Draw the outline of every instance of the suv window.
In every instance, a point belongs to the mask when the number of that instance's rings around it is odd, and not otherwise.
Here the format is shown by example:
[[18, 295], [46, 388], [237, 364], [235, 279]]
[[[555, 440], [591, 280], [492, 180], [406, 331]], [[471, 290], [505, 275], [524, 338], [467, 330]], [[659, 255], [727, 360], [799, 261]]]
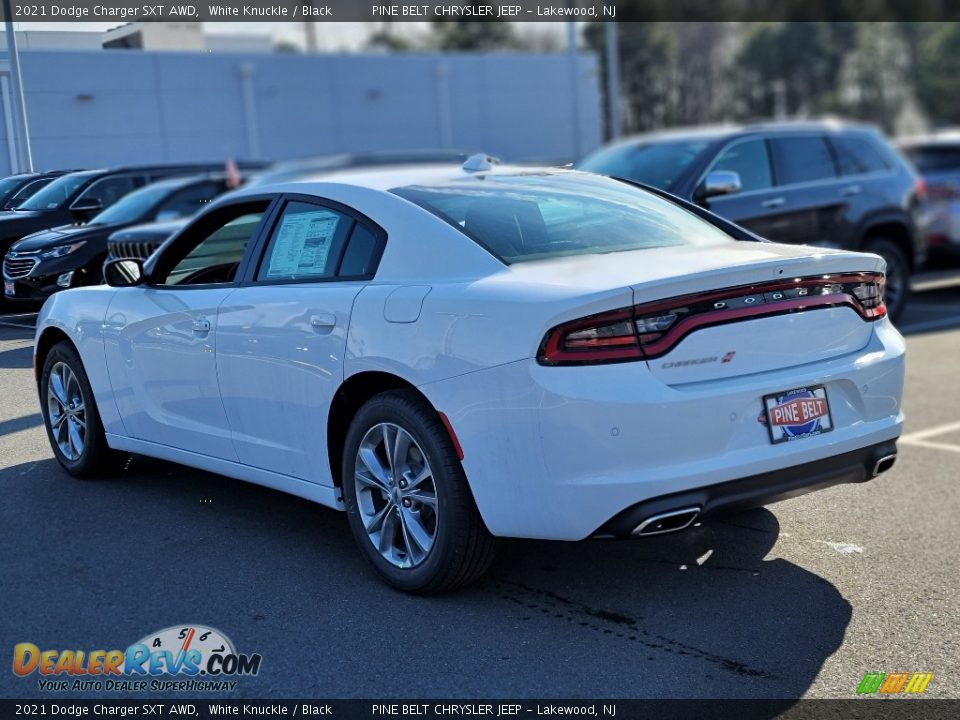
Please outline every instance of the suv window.
[[846, 175], [862, 174], [890, 170], [889, 166], [875, 146], [865, 138], [845, 137], [832, 137], [831, 141], [835, 149], [841, 174]]
[[770, 160], [765, 140], [760, 139], [736, 142], [724, 149], [713, 164], [711, 170], [733, 171], [738, 173], [740, 177], [743, 191], [759, 190], [771, 187], [772, 179]]
[[836, 169], [832, 154], [824, 137], [790, 137], [774, 138], [770, 139], [778, 186], [826, 179], [836, 177]]
[[140, 178], [128, 175], [120, 175], [103, 178], [93, 183], [79, 196], [75, 202], [93, 198], [100, 200], [103, 209], [105, 209], [141, 185]]
[[160, 256], [156, 273], [156, 284], [164, 286], [176, 286], [229, 283], [235, 280], [237, 271], [249, 243], [256, 233], [260, 223], [269, 205], [269, 201], [228, 207], [203, 217]]
[[330, 278], [335, 275], [342, 249], [353, 222], [348, 216], [328, 208], [302, 202], [291, 201], [286, 205], [282, 216], [271, 237], [257, 276], [258, 280], [308, 280]]

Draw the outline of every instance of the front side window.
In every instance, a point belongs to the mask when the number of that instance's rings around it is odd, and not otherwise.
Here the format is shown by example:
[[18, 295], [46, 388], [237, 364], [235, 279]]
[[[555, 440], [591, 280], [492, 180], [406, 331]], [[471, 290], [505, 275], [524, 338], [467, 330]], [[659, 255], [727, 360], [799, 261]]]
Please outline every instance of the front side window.
[[335, 275], [344, 242], [351, 228], [352, 219], [334, 210], [307, 203], [293, 201], [288, 203], [271, 237], [262, 263], [258, 273], [258, 280], [312, 280], [329, 278]]
[[745, 192], [749, 191], [766, 189], [772, 187], [772, 177], [770, 161], [766, 143], [762, 138], [734, 143], [723, 150], [711, 168], [712, 171], [730, 171], [738, 173], [741, 181], [741, 190]]
[[198, 221], [197, 225], [186, 232], [160, 256], [155, 274], [157, 278], [156, 284], [163, 286], [182, 286], [230, 283], [235, 281], [240, 263], [250, 242], [255, 236], [269, 203], [260, 203], [239, 208], [224, 208], [222, 212], [211, 214]]
[[578, 172], [478, 176], [435, 185], [396, 188], [392, 192], [428, 210], [459, 229], [507, 264], [565, 256], [583, 255], [682, 245], [710, 246], [734, 241], [718, 228], [677, 205], [646, 191], [612, 179]]
[[832, 154], [824, 137], [809, 137], [771, 138], [777, 181], [777, 185], [787, 185], [835, 178], [837, 173]]

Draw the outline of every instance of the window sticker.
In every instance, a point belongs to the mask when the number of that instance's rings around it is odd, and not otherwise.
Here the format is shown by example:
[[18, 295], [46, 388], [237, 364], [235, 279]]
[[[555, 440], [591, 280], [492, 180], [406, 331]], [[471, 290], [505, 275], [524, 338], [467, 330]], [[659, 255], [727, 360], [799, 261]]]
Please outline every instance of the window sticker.
[[290, 277], [301, 275], [324, 275], [340, 215], [326, 210], [318, 210], [293, 214], [284, 217], [276, 237], [267, 274], [267, 278]]

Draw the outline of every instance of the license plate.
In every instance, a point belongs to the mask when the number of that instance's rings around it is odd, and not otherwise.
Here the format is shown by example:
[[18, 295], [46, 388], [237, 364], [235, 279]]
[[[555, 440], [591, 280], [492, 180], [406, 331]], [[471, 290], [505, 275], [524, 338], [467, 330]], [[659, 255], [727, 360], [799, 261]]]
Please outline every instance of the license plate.
[[834, 430], [826, 391], [823, 385], [798, 388], [765, 396], [763, 401], [771, 442], [775, 444], [811, 437]]
[[10, 281], [4, 281], [4, 294], [8, 296], [14, 296], [15, 294], [14, 283]]

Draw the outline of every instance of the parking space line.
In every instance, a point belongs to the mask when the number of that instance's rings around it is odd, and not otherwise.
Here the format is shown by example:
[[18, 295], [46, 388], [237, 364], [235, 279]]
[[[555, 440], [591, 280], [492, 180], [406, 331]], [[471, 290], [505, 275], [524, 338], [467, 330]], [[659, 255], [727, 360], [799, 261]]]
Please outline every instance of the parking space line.
[[960, 430], [960, 421], [954, 421], [904, 435], [900, 438], [900, 442], [914, 442], [924, 440], [928, 438], [958, 430]]
[[921, 440], [901, 439], [900, 443], [912, 446], [917, 447], [947, 451], [956, 453], [960, 453], [960, 446], [944, 443]]
[[900, 331], [911, 332], [954, 327], [960, 329], [960, 317], [954, 317], [917, 323], [913, 323], [899, 327]]

